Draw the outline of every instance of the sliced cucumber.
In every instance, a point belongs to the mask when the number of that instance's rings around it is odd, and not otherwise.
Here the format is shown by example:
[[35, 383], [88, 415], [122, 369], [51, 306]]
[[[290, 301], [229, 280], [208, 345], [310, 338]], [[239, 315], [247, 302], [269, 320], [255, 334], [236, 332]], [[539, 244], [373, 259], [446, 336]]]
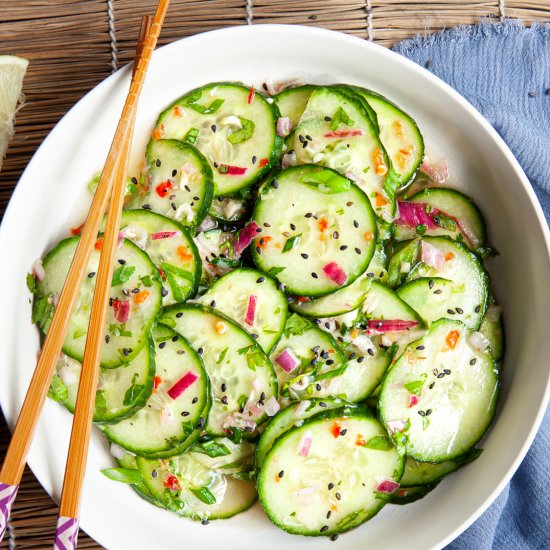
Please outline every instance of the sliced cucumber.
[[386, 283], [388, 276], [388, 268], [389, 264], [384, 241], [379, 238], [376, 243], [375, 252], [366, 271], [370, 278], [383, 283]]
[[243, 440], [237, 443], [226, 437], [210, 439], [194, 446], [189, 450], [189, 454], [196, 460], [209, 468], [222, 471], [227, 474], [236, 474], [251, 471], [254, 463], [255, 445], [247, 441]]
[[250, 202], [239, 198], [216, 196], [212, 202], [209, 211], [210, 216], [224, 223], [234, 223], [242, 221], [246, 219], [250, 216], [250, 211], [251, 207]]
[[180, 335], [165, 327], [156, 327], [153, 332], [157, 366], [154, 389], [145, 406], [132, 417], [112, 426], [108, 426], [103, 430], [107, 438], [133, 453], [144, 456], [165, 457], [181, 453], [196, 441], [201, 431], [201, 419], [208, 411], [210, 395], [209, 381], [200, 358]]
[[[399, 297], [413, 307], [423, 319], [430, 323], [441, 318], [453, 318], [461, 321], [474, 330], [478, 328], [485, 313], [487, 305], [489, 280], [483, 265], [476, 255], [469, 250], [466, 246], [447, 237], [424, 237], [421, 242], [421, 247], [427, 246], [442, 256], [443, 269], [437, 269], [422, 262], [409, 276], [409, 281], [398, 290]], [[441, 282], [441, 277], [451, 282], [451, 284]], [[442, 301], [442, 296], [448, 297], [446, 301]], [[439, 279], [436, 289], [435, 278]]]
[[196, 246], [189, 232], [178, 223], [162, 215], [146, 210], [122, 210], [120, 228], [125, 237], [144, 250], [159, 270], [165, 289], [162, 302], [163, 306], [183, 301], [196, 293], [201, 275], [201, 260]]
[[379, 411], [381, 419], [398, 444], [402, 446], [410, 457], [422, 461], [439, 463], [463, 455], [475, 445], [483, 435], [493, 418], [498, 390], [498, 379], [494, 362], [489, 354], [477, 351], [470, 343], [472, 331], [459, 321], [441, 320], [434, 323], [426, 336], [408, 346], [384, 378], [379, 398]]
[[[132, 362], [124, 367], [113, 369], [100, 369], [95, 402], [94, 422], [107, 424], [116, 423], [134, 414], [143, 407], [150, 396], [153, 388], [153, 380], [155, 373], [154, 351], [151, 343], [144, 346]], [[54, 386], [59, 392], [59, 384], [67, 388], [66, 399], [62, 402], [70, 412], [74, 413], [82, 365], [78, 362], [66, 356], [62, 356], [57, 365]]]
[[350, 284], [364, 272], [373, 254], [376, 240], [376, 221], [368, 199], [360, 189], [348, 180], [332, 170], [312, 165], [289, 168], [279, 173], [274, 180], [263, 188], [255, 208], [254, 218], [263, 231], [253, 243], [253, 258], [257, 266], [266, 273], [275, 275], [285, 286], [288, 292], [301, 295], [318, 296], [325, 295]]
[[[330, 536], [356, 527], [376, 514], [387, 502], [390, 495], [380, 492], [379, 488], [382, 481], [397, 482], [402, 475], [404, 460], [390, 442], [383, 427], [367, 408], [342, 408], [312, 417], [301, 426], [290, 430], [278, 439], [266, 456], [258, 477], [258, 488], [260, 503], [271, 521], [277, 526], [290, 533], [312, 536]], [[309, 451], [303, 451], [309, 445]]]
[[[161, 285], [158, 271], [147, 255], [129, 240], [124, 239], [116, 252], [110, 303], [107, 313], [105, 340], [101, 353], [101, 367], [114, 368], [132, 361], [149, 339], [149, 331], [159, 312], [161, 305]], [[43, 331], [47, 332], [55, 308], [54, 304], [59, 296], [64, 285], [79, 240], [78, 236], [62, 240], [43, 260], [45, 276], [42, 282], [37, 283], [33, 316]], [[77, 360], [82, 361], [88, 328], [92, 300], [98, 268], [102, 238], [99, 238], [88, 262], [87, 269], [88, 276], [83, 281], [68, 328], [63, 348], [64, 353]]]
[[380, 138], [391, 159], [393, 167], [398, 176], [399, 186], [404, 187], [412, 181], [424, 158], [424, 141], [419, 129], [413, 118], [396, 105], [380, 94], [361, 88], [354, 88], [370, 105], [375, 112], [378, 123]]
[[266, 455], [274, 444], [275, 440], [294, 427], [301, 426], [304, 421], [316, 414], [346, 405], [345, 401], [337, 398], [312, 398], [306, 400], [293, 403], [285, 409], [277, 413], [269, 423], [261, 436], [256, 448], [255, 459], [255, 465], [256, 469], [260, 468]]
[[313, 91], [316, 89], [316, 85], [303, 85], [284, 90], [273, 97], [273, 98], [279, 109], [281, 117], [286, 117], [290, 119], [292, 123], [292, 128], [295, 128], [298, 124], [303, 113], [307, 105], [307, 103]]
[[376, 281], [373, 281], [370, 289], [363, 302], [362, 310], [366, 315], [368, 319], [385, 320], [393, 320], [416, 321], [422, 326], [422, 320], [416, 310], [405, 302], [399, 295], [399, 293], [394, 292], [386, 286]]
[[147, 171], [146, 184], [141, 193], [138, 202], [145, 209], [149, 209], [172, 219], [188, 227], [198, 227], [205, 217], [212, 203], [214, 188], [212, 171], [205, 157], [191, 145], [175, 139], [152, 140], [148, 143], [146, 153]]
[[240, 84], [232, 83], [215, 83], [190, 91], [171, 105], [158, 118], [153, 136], [183, 140], [192, 140], [193, 145], [205, 156], [212, 168], [216, 190], [221, 195], [230, 195], [255, 183], [277, 163], [282, 148], [283, 140], [277, 135], [276, 126], [279, 111], [275, 104], [270, 104], [263, 95]]
[[294, 297], [291, 303], [292, 309], [304, 316], [311, 317], [332, 317], [352, 311], [358, 308], [365, 298], [371, 286], [371, 278], [364, 274], [348, 286], [336, 291], [331, 294], [314, 299], [309, 299], [302, 297]]
[[463, 456], [436, 464], [425, 462], [420, 462], [412, 458], [408, 457], [405, 464], [405, 469], [400, 482], [401, 487], [412, 487], [431, 484], [439, 482], [443, 477], [457, 470], [464, 465], [478, 458], [482, 451], [479, 449], [474, 449]]
[[376, 213], [391, 221], [395, 211], [395, 191], [397, 184], [396, 175], [392, 168], [391, 162], [379, 138], [375, 127], [368, 113], [360, 100], [336, 87], [324, 87], [320, 86], [311, 94], [305, 110], [296, 129], [293, 147], [299, 164], [314, 163], [334, 169], [353, 178], [368, 196]]
[[[345, 370], [344, 357], [333, 337], [320, 329], [312, 321], [302, 318], [296, 314], [292, 314], [287, 321], [280, 340], [270, 356], [276, 372], [281, 395], [292, 400], [314, 396], [325, 395], [335, 375], [341, 371]], [[285, 365], [283, 358], [286, 353], [296, 360], [294, 366], [288, 364], [285, 370], [281, 364]]]
[[266, 419], [266, 413], [260, 405], [273, 396], [277, 397], [277, 383], [273, 367], [262, 349], [252, 337], [241, 327], [220, 312], [208, 307], [194, 304], [171, 306], [165, 310], [159, 322], [173, 328], [186, 337], [197, 352], [201, 355], [212, 386], [213, 402], [207, 422], [206, 429], [209, 435], [222, 436], [239, 429], [251, 434], [256, 433], [256, 426]]
[[419, 261], [421, 250], [421, 242], [418, 238], [408, 242], [402, 243], [394, 252], [389, 262], [388, 269], [388, 274], [386, 282], [390, 288], [395, 289], [403, 284], [414, 267]]
[[[485, 223], [482, 214], [471, 198], [456, 190], [447, 188], [428, 188], [418, 192], [408, 199], [409, 202], [424, 206], [427, 216], [432, 219], [437, 228], [425, 227], [425, 236], [441, 236], [445, 235], [464, 243], [474, 251], [486, 244], [487, 235]], [[398, 241], [407, 240], [417, 236], [417, 227], [411, 227], [395, 222], [394, 239]]]
[[141, 457], [137, 459], [138, 467], [142, 473], [145, 484], [153, 496], [166, 508], [182, 516], [205, 522], [209, 520], [226, 518], [231, 517], [249, 508], [255, 502], [257, 497], [255, 488], [253, 483], [232, 478], [217, 470], [212, 469], [202, 464], [193, 457], [191, 453], [186, 453], [167, 460], [148, 460]]
[[438, 483], [433, 483], [433, 484], [411, 487], [401, 487], [392, 494], [390, 501], [391, 504], [402, 505], [410, 504], [425, 497], [429, 493], [437, 487]]
[[[163, 507], [161, 503], [156, 499], [148, 488], [143, 481], [131, 485], [132, 487], [137, 494], [146, 501], [159, 507]], [[117, 459], [118, 466], [122, 468], [139, 471], [137, 464], [136, 457], [126, 452], [122, 457]]]
[[199, 233], [195, 238], [195, 242], [201, 259], [202, 265], [201, 286], [200, 284], [199, 293], [204, 292], [212, 283], [216, 278], [223, 275], [241, 264], [240, 260], [233, 260], [229, 256], [232, 246], [233, 234], [217, 229], [213, 229], [208, 231]]
[[486, 314], [481, 323], [479, 330], [489, 341], [490, 350], [494, 360], [497, 362], [501, 361], [504, 355], [505, 348], [504, 343], [504, 325], [500, 306], [494, 305], [494, 300], [491, 298], [491, 305], [488, 306]]
[[215, 282], [205, 294], [200, 298], [199, 302], [217, 309], [237, 322], [251, 334], [268, 354], [278, 340], [284, 327], [287, 315], [287, 302], [283, 293], [277, 287], [274, 281], [257, 270], [246, 268], [239, 268], [230, 272]]

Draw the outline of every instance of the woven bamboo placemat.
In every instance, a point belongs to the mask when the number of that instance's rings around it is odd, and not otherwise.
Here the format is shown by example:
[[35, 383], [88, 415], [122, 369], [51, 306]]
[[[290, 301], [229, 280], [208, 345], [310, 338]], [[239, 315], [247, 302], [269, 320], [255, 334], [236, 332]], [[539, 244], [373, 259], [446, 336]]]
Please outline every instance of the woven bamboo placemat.
[[[155, 0], [3, 0], [0, 12], [0, 53], [20, 55], [29, 59], [30, 63], [24, 86], [26, 104], [17, 117], [16, 132], [0, 175], [0, 217], [4, 211], [14, 187], [27, 163], [53, 126], [81, 97], [119, 67], [131, 61], [141, 17], [154, 9]], [[550, 20], [550, 0], [427, 0], [415, 2], [391, 0], [173, 0], [159, 43], [165, 44], [189, 35], [223, 27], [247, 24], [280, 23], [318, 26], [348, 33], [388, 46], [419, 33], [427, 33], [462, 24], [472, 24], [484, 17], [499, 20], [508, 17], [518, 18], [527, 23]], [[51, 548], [58, 509], [27, 468], [14, 508], [7, 538], [0, 545], [0, 549]], [[4, 455], [10, 434], [0, 413], [0, 461]], [[79, 548], [102, 548], [82, 532], [79, 539]]]

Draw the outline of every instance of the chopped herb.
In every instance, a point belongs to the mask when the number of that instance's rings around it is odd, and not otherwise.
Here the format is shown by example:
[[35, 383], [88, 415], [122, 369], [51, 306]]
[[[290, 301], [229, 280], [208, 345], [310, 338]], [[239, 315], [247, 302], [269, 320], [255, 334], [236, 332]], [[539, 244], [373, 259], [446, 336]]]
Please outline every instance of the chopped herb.
[[238, 355], [242, 355], [246, 354], [253, 349], [254, 349], [254, 345], [252, 344], [249, 345], [244, 347], [237, 350]]
[[301, 233], [299, 234], [294, 236], [286, 240], [285, 244], [282, 250], [282, 253], [285, 253], [297, 247], [300, 241], [302, 235]]
[[216, 363], [218, 364], [218, 365], [222, 363], [225, 358], [228, 351], [228, 350], [227, 346], [225, 349], [223, 349]]
[[35, 276], [31, 273], [27, 273], [26, 280], [27, 286], [32, 295], [33, 294], [34, 294], [36, 290], [36, 280]]
[[73, 339], [77, 339], [83, 336], [87, 333], [87, 331], [83, 329], [76, 329], [73, 334]]
[[134, 266], [122, 265], [113, 272], [113, 274], [111, 286], [114, 287], [122, 284], [127, 282], [131, 277], [135, 271], [136, 268]]
[[212, 458], [229, 455], [232, 452], [222, 443], [220, 443], [215, 440], [211, 440], [200, 444], [192, 448], [192, 451], [197, 453], [204, 454]]
[[256, 371], [256, 368], [263, 365], [263, 358], [261, 353], [259, 350], [255, 350], [255, 351], [246, 355], [247, 364], [249, 369], [250, 368], [252, 371]]
[[394, 448], [394, 447], [391, 441], [387, 436], [377, 435], [368, 440], [365, 444], [364, 447], [371, 449], [376, 450], [386, 451]]
[[132, 332], [128, 330], [126, 330], [125, 323], [120, 323], [122, 324], [109, 324], [108, 327], [108, 331], [111, 336], [133, 337], [132, 336]]
[[310, 322], [302, 318], [296, 314], [292, 314], [287, 318], [284, 329], [284, 335], [288, 338], [290, 334], [298, 336], [303, 334], [307, 330], [311, 327]]
[[440, 212], [435, 220], [438, 225], [444, 229], [452, 231], [457, 231], [457, 225], [454, 219]]
[[192, 144], [190, 145], [194, 145], [198, 137], [200, 130], [196, 128], [191, 128], [185, 135], [183, 139], [183, 141]]
[[212, 114], [219, 110], [219, 109], [223, 104], [225, 100], [223, 99], [215, 99], [211, 104], [207, 106], [201, 105], [196, 103], [202, 95], [202, 91], [200, 91], [195, 93], [187, 99], [184, 105], [194, 110], [199, 113], [204, 114]]
[[423, 416], [422, 418], [422, 422], [423, 430], [425, 430], [429, 427], [430, 421], [426, 416]]
[[48, 397], [58, 402], [63, 403], [68, 399], [69, 395], [67, 386], [63, 382], [61, 378], [57, 374], [52, 377], [52, 379], [48, 393]]
[[143, 277], [140, 277], [140, 281], [142, 282], [145, 287], [151, 287], [153, 283], [152, 278], [148, 275], [147, 275]]
[[241, 121], [242, 128], [228, 135], [227, 140], [234, 145], [240, 143], [244, 142], [251, 138], [253, 134], [255, 129], [255, 125], [253, 121], [249, 120], [239, 117], [240, 123]]
[[136, 484], [142, 482], [143, 478], [141, 473], [139, 469], [119, 468], [109, 468], [107, 469], [100, 470], [103, 475], [112, 480], [117, 481], [123, 483], [132, 484]]
[[248, 397], [245, 395], [241, 395], [238, 399], [238, 401], [239, 409], [242, 410], [244, 409], [248, 401]]
[[107, 412], [107, 404], [104, 390], [99, 390], [96, 392], [95, 405], [95, 412], [97, 416], [101, 418], [105, 416]]
[[267, 271], [267, 274], [273, 277], [277, 276], [280, 273], [285, 270], [285, 267], [280, 267], [274, 266]]
[[139, 375], [135, 372], [131, 381], [131, 385], [126, 392], [124, 397], [123, 404], [124, 406], [128, 406], [133, 404], [138, 396], [142, 393], [145, 388], [145, 386], [141, 384], [136, 384], [137, 379]]
[[320, 170], [306, 174], [300, 177], [300, 182], [312, 187], [321, 192], [327, 194], [334, 194], [349, 190], [350, 186], [350, 180], [347, 178], [334, 171], [325, 169], [320, 169]]
[[409, 392], [418, 396], [420, 395], [423, 387], [427, 378], [427, 373], [422, 373], [420, 379], [404, 384], [405, 387]]
[[344, 124], [350, 126], [354, 125], [354, 121], [350, 118], [346, 112], [342, 107], [338, 107], [330, 122], [330, 129], [333, 131], [337, 130], [340, 124]]

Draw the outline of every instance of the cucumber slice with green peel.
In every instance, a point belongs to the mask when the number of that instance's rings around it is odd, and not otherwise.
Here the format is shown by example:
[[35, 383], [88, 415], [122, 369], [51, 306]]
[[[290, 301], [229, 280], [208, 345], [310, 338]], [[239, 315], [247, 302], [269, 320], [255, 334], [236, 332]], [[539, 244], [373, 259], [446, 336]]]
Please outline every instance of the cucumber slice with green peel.
[[387, 281], [388, 275], [388, 266], [389, 264], [384, 241], [379, 239], [376, 243], [374, 255], [373, 256], [366, 271], [367, 275], [372, 279], [384, 283]]
[[212, 169], [215, 187], [219, 195], [230, 195], [259, 181], [278, 161], [284, 140], [275, 132], [279, 111], [274, 103], [270, 104], [262, 94], [238, 83], [213, 83], [188, 92], [160, 114], [152, 137], [171, 139], [189, 140], [206, 158]]
[[[423, 263], [418, 265], [422, 268], [410, 273], [409, 281], [398, 290], [398, 296], [410, 305], [429, 323], [441, 318], [450, 318], [460, 320], [472, 329], [478, 329], [487, 308], [489, 285], [488, 276], [479, 258], [464, 245], [446, 237], [424, 237], [421, 241], [421, 249], [428, 247], [431, 256], [440, 255], [442, 268], [438, 269]], [[452, 283], [444, 283], [439, 279], [446, 279]], [[442, 296], [448, 297], [446, 301], [441, 300]]]
[[240, 260], [231, 260], [228, 255], [230, 245], [233, 239], [233, 235], [220, 229], [212, 229], [198, 234], [194, 239], [202, 264], [201, 286], [203, 290], [209, 287], [216, 278], [223, 275], [241, 264]]
[[435, 464], [427, 462], [420, 462], [412, 458], [408, 457], [406, 461], [403, 476], [400, 481], [401, 487], [412, 487], [431, 484], [439, 482], [445, 476], [457, 470], [464, 465], [469, 463], [478, 458], [483, 450], [478, 449], [474, 449], [464, 455], [451, 460]]
[[288, 407], [275, 415], [264, 430], [257, 445], [255, 455], [255, 468], [259, 470], [265, 457], [277, 439], [292, 428], [301, 426], [305, 420], [317, 414], [346, 405], [346, 402], [338, 398], [312, 398], [306, 400], [293, 403]]
[[236, 474], [251, 471], [254, 463], [255, 444], [243, 440], [237, 443], [226, 437], [224, 438], [215, 438], [205, 441], [194, 446], [187, 452], [196, 460], [209, 468], [222, 471], [227, 474]]
[[224, 197], [217, 195], [213, 200], [209, 210], [209, 215], [219, 221], [226, 223], [235, 223], [240, 222], [250, 217], [251, 203], [243, 199], [232, 197]]
[[181, 453], [198, 439], [201, 431], [201, 420], [208, 411], [210, 403], [210, 391], [209, 380], [200, 358], [182, 336], [165, 327], [156, 327], [153, 332], [155, 347], [156, 368], [155, 388], [144, 407], [133, 416], [117, 424], [105, 427], [104, 433], [108, 439], [135, 454], [152, 457], [166, 457]]
[[394, 289], [402, 285], [415, 265], [419, 262], [421, 251], [421, 242], [418, 238], [411, 241], [403, 243], [395, 250], [390, 259], [388, 266], [388, 273], [386, 283], [390, 288]]
[[216, 281], [204, 295], [199, 299], [199, 303], [210, 306], [217, 309], [238, 323], [250, 333], [264, 350], [269, 353], [278, 340], [283, 330], [287, 315], [287, 302], [284, 295], [273, 280], [256, 270], [248, 268], [238, 268], [228, 273]]
[[371, 278], [364, 274], [348, 286], [336, 291], [331, 294], [314, 299], [310, 299], [303, 297], [294, 297], [290, 303], [292, 309], [302, 315], [315, 318], [332, 317], [352, 311], [358, 308], [365, 298], [371, 286]]
[[403, 505], [410, 504], [425, 497], [429, 493], [437, 487], [438, 483], [437, 481], [436, 483], [413, 487], [401, 487], [393, 493], [390, 499], [390, 504]]
[[253, 259], [259, 269], [275, 277], [285, 285], [287, 292], [301, 295], [318, 296], [328, 294], [350, 284], [364, 272], [374, 252], [376, 237], [376, 220], [368, 199], [363, 192], [346, 178], [332, 170], [312, 165], [291, 167], [279, 173], [273, 181], [262, 189], [252, 217], [263, 230], [252, 244]]
[[493, 359], [497, 362], [501, 361], [504, 355], [505, 348], [504, 331], [504, 324], [503, 322], [501, 308], [493, 303], [491, 299], [491, 305], [488, 306], [486, 314], [481, 323], [478, 331], [485, 336], [489, 342], [489, 348]]
[[369, 198], [376, 214], [391, 221], [395, 212], [395, 191], [398, 184], [391, 162], [379, 138], [375, 127], [361, 100], [337, 88], [319, 86], [311, 95], [304, 112], [296, 129], [293, 147], [295, 151], [298, 164], [314, 163], [331, 168], [354, 179]]
[[493, 418], [498, 392], [498, 377], [494, 362], [489, 354], [477, 351], [471, 343], [472, 330], [458, 321], [441, 320], [432, 324], [428, 333], [421, 339], [410, 344], [388, 372], [383, 382], [379, 397], [379, 415], [395, 442], [405, 450], [408, 456], [420, 461], [438, 463], [453, 459], [466, 453], [480, 440]]
[[131, 205], [140, 206], [144, 209], [153, 211], [175, 220], [184, 226], [192, 228], [198, 227], [206, 216], [213, 199], [214, 187], [212, 171], [205, 157], [191, 145], [175, 139], [150, 140], [146, 150], [146, 176], [144, 185], [138, 185], [138, 196], [132, 201]]
[[[454, 189], [433, 187], [424, 189], [416, 193], [405, 201], [419, 205], [423, 205], [426, 217], [432, 220], [434, 227], [430, 227], [425, 223], [425, 236], [448, 236], [467, 245], [471, 250], [476, 250], [485, 245], [487, 241], [487, 235], [486, 226], [482, 214], [470, 197]], [[394, 230], [394, 240], [399, 241], [407, 240], [417, 236], [417, 229], [404, 224], [404, 222], [396, 222]], [[406, 203], [400, 208], [407, 208]]]
[[[164, 508], [160, 502], [155, 498], [143, 481], [131, 485], [135, 492], [142, 498], [148, 502], [162, 508]], [[137, 464], [136, 456], [126, 453], [116, 460], [120, 468], [139, 471]]]
[[[123, 210], [121, 216], [120, 229], [124, 236], [146, 252], [149, 257], [159, 270], [165, 291], [162, 301], [163, 307], [178, 302], [182, 302], [196, 293], [202, 272], [201, 261], [197, 248], [190, 234], [182, 225], [162, 215], [146, 210]], [[104, 218], [102, 229], [105, 223]]]
[[341, 85], [332, 86], [332, 88], [340, 91], [359, 101], [362, 105], [364, 109], [367, 113], [376, 132], [378, 134], [380, 133], [380, 129], [378, 123], [377, 116], [375, 111], [362, 95], [358, 92], [357, 88], [353, 86]]
[[207, 467], [196, 460], [191, 453], [186, 453], [167, 460], [150, 460], [140, 457], [136, 460], [145, 484], [153, 496], [166, 508], [181, 516], [205, 522], [209, 520], [229, 518], [249, 508], [257, 499], [256, 491], [253, 483], [236, 479], [225, 475], [221, 472]]
[[[100, 424], [112, 424], [117, 423], [133, 415], [144, 406], [152, 392], [155, 369], [154, 353], [152, 343], [144, 346], [132, 362], [126, 366], [115, 369], [100, 369], [93, 421]], [[63, 403], [70, 412], [74, 414], [82, 364], [66, 356], [62, 356], [57, 364], [49, 395]]]
[[258, 476], [258, 490], [260, 503], [271, 521], [277, 526], [290, 533], [311, 536], [329, 536], [344, 532], [357, 526], [374, 516], [389, 500], [391, 494], [382, 492], [387, 487], [396, 488], [403, 471], [404, 459], [390, 441], [384, 428], [369, 410], [361, 407], [344, 408], [317, 415], [304, 422], [301, 427], [293, 428], [277, 439], [265, 458]]
[[304, 85], [284, 90], [273, 97], [273, 99], [279, 109], [281, 117], [286, 117], [290, 119], [292, 123], [292, 128], [296, 128], [305, 109], [312, 92], [318, 87], [314, 85]]
[[[315, 323], [296, 314], [292, 314], [287, 320], [281, 337], [270, 356], [276, 372], [281, 396], [293, 400], [323, 395], [329, 387], [334, 376], [345, 369], [345, 357], [336, 342], [331, 335], [318, 328]], [[290, 359], [285, 361], [285, 356]]]
[[[130, 363], [149, 340], [149, 332], [159, 313], [162, 299], [160, 277], [157, 269], [146, 254], [128, 239], [124, 239], [116, 251], [112, 284], [104, 334], [105, 342], [101, 351], [101, 367], [113, 368]], [[55, 304], [65, 283], [79, 240], [79, 235], [62, 241], [46, 255], [43, 261], [45, 276], [41, 282], [37, 281], [35, 299], [33, 307], [33, 321], [37, 322], [41, 330], [47, 333], [55, 308]], [[89, 275], [84, 278], [68, 328], [63, 347], [63, 353], [79, 361], [82, 361], [90, 317], [91, 306], [99, 262], [102, 238], [99, 238], [91, 254], [86, 271]]]
[[380, 94], [362, 88], [354, 87], [355, 91], [367, 101], [375, 112], [378, 123], [380, 138], [391, 159], [393, 167], [398, 176], [399, 187], [404, 187], [411, 182], [421, 165], [424, 157], [424, 143], [422, 135], [414, 119], [399, 107]]
[[172, 305], [164, 310], [159, 322], [173, 328], [186, 337], [195, 350], [200, 354], [211, 382], [213, 402], [205, 427], [209, 436], [222, 436], [240, 429], [253, 436], [257, 433], [256, 427], [264, 421], [267, 417], [261, 405], [271, 398], [277, 396], [277, 380], [271, 363], [259, 344], [239, 325], [215, 309], [197, 304]]
[[368, 319], [385, 320], [417, 321], [422, 327], [422, 318], [414, 308], [409, 305], [394, 291], [377, 281], [373, 281], [370, 289], [365, 298], [361, 307], [362, 311]]

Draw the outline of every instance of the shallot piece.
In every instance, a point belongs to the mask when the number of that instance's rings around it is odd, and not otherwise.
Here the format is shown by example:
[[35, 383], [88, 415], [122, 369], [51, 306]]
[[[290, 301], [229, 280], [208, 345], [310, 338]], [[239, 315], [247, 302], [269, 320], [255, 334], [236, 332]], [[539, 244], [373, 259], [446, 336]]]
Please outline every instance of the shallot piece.
[[258, 236], [258, 229], [260, 229], [257, 223], [253, 220], [247, 224], [244, 228], [239, 231], [238, 235], [234, 244], [234, 250], [236, 255], [240, 256], [245, 249], [252, 243], [253, 239]]
[[422, 246], [421, 260], [429, 266], [433, 267], [438, 271], [445, 271], [445, 255], [441, 250], [424, 240], [423, 239], [421, 247]]
[[409, 401], [408, 408], [412, 408], [414, 406], [418, 404], [419, 399], [417, 395], [416, 395], [413, 394], [409, 396]]
[[443, 183], [449, 179], [449, 171], [447, 163], [444, 161], [437, 163], [430, 163], [426, 158], [420, 167], [421, 171], [425, 173], [433, 180], [438, 183]]
[[345, 271], [335, 262], [331, 262], [327, 264], [322, 268], [326, 276], [334, 282], [339, 285], [343, 285], [347, 280], [347, 275]]
[[278, 136], [282, 137], [286, 137], [292, 130], [292, 122], [290, 118], [286, 117], [279, 117], [277, 121], [276, 128]]
[[417, 327], [420, 323], [416, 321], [394, 320], [380, 320], [372, 319], [367, 321], [368, 334], [381, 334], [386, 332], [403, 331], [413, 328]]
[[312, 442], [312, 437], [310, 433], [306, 433], [302, 438], [300, 444], [298, 455], [303, 457], [307, 457], [311, 448]]
[[479, 352], [484, 352], [490, 345], [490, 341], [480, 332], [474, 331], [469, 335], [468, 340], [469, 343], [472, 348]]
[[271, 396], [265, 403], [263, 407], [264, 412], [270, 417], [273, 417], [280, 410], [280, 406], [275, 397]]
[[250, 295], [248, 300], [248, 304], [244, 322], [250, 326], [254, 326], [255, 322], [256, 309], [257, 303], [257, 297], [254, 295]]
[[159, 240], [168, 238], [172, 238], [180, 235], [180, 232], [176, 231], [162, 231], [160, 232], [152, 233], [151, 235], [151, 239], [154, 240]]
[[167, 391], [168, 396], [175, 400], [189, 388], [199, 377], [193, 372], [189, 371]]
[[428, 213], [426, 210], [427, 205], [424, 203], [418, 203], [407, 201], [398, 201], [398, 205], [399, 215], [395, 222], [397, 225], [406, 226], [414, 228], [420, 225], [424, 225], [429, 229], [435, 229], [439, 227], [436, 223], [434, 219], [440, 211], [434, 208]]
[[291, 348], [286, 348], [275, 358], [275, 362], [287, 373], [292, 372], [296, 367], [300, 365], [300, 361]]
[[46, 273], [43, 266], [42, 260], [40, 258], [36, 259], [32, 265], [32, 272], [33, 274], [39, 282], [43, 282], [44, 278], [45, 280]]
[[400, 484], [392, 480], [388, 479], [383, 480], [379, 481], [376, 491], [380, 493], [391, 494], [400, 487]]

